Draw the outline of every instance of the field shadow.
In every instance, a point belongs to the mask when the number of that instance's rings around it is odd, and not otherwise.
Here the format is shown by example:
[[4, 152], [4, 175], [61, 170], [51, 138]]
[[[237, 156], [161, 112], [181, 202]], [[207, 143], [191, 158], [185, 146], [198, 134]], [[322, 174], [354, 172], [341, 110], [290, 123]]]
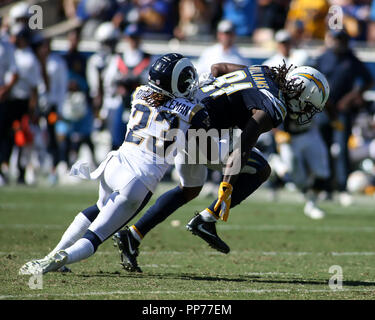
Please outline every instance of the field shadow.
[[[209, 275], [199, 275], [191, 273], [150, 273], [146, 272], [142, 273], [128, 273], [116, 271], [114, 272], [101, 272], [92, 274], [77, 274], [78, 277], [109, 277], [126, 278], [149, 279], [174, 280], [200, 281], [225, 282], [246, 282], [253, 283], [276, 284], [305, 285], [328, 285], [328, 280], [321, 280], [305, 279], [293, 277], [286, 278], [284, 277], [281, 279], [276, 277], [268, 278], [264, 276], [252, 275], [245, 275], [231, 276], [219, 275], [215, 276]], [[343, 280], [343, 286], [355, 287], [359, 286], [370, 287], [375, 287], [375, 282], [371, 281], [349, 280]]]

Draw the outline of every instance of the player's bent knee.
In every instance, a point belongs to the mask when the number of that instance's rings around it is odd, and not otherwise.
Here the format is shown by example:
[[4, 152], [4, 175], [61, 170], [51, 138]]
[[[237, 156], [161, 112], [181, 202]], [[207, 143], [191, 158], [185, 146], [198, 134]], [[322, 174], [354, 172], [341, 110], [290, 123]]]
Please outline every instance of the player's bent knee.
[[267, 163], [266, 162], [264, 166], [261, 171], [260, 169], [259, 176], [260, 180], [263, 182], [265, 182], [270, 177], [272, 170], [269, 164]]
[[183, 194], [186, 201], [190, 201], [197, 197], [202, 189], [202, 186], [194, 187], [182, 187], [180, 185], [180, 188], [182, 188]]

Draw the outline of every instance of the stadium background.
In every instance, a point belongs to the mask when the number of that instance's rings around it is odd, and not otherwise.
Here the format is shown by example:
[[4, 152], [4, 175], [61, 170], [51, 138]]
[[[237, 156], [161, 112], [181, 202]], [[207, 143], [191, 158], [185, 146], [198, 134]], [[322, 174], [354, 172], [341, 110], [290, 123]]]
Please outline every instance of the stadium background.
[[[42, 257], [58, 240], [75, 213], [96, 200], [97, 185], [92, 183], [72, 185], [66, 179], [68, 167], [64, 168], [59, 182], [47, 179], [48, 172], [41, 172], [33, 188], [17, 183], [18, 170], [10, 171], [10, 183], [0, 188], [0, 266], [3, 271], [0, 277], [0, 299], [374, 299], [374, 256], [372, 236], [375, 229], [374, 221], [373, 196], [363, 195], [356, 197], [355, 205], [345, 208], [338, 206], [337, 202], [329, 201], [322, 204], [328, 216], [321, 221], [312, 221], [303, 216], [301, 200], [294, 192], [282, 191], [276, 202], [270, 201], [268, 193], [258, 193], [234, 210], [227, 224], [218, 226], [218, 231], [233, 249], [227, 257], [211, 250], [201, 241], [183, 232], [184, 226], [195, 210], [200, 210], [213, 199], [200, 198], [183, 208], [150, 234], [143, 244], [139, 260], [145, 272], [142, 276], [126, 274], [119, 265], [117, 254], [108, 240], [93, 258], [74, 266], [72, 274], [51, 274], [44, 278], [44, 290], [30, 290], [27, 279], [18, 276], [17, 271], [24, 262], [36, 257]], [[274, 32], [284, 27], [283, 22], [276, 27], [271, 23], [279, 13], [280, 6], [286, 8], [292, 2], [308, 7], [322, 6], [327, 14], [329, 5], [342, 5], [346, 14], [347, 26], [353, 32], [351, 44], [360, 59], [364, 62], [375, 79], [375, 52], [372, 31], [374, 6], [371, 1], [258, 1], [259, 5], [269, 8], [268, 25], [262, 24], [262, 32], [255, 37], [256, 30], [236, 38], [240, 53], [254, 63], [261, 63], [275, 53]], [[155, 56], [172, 51], [180, 52], [196, 60], [204, 49], [215, 43], [215, 30], [224, 13], [221, 4], [253, 4], [257, 1], [211, 1], [189, 1], [218, 6], [218, 10], [209, 22], [209, 31], [178, 41], [172, 35], [173, 27], [168, 35], [161, 33], [142, 34], [142, 49]], [[29, 1], [43, 7], [43, 35], [52, 38], [52, 51], [63, 56], [69, 48], [67, 32], [95, 19], [81, 16], [74, 8], [81, 2], [99, 6], [107, 1], [50, 1]], [[332, 275], [328, 270], [333, 265], [342, 266], [344, 271], [344, 290], [331, 290], [327, 285]], [[92, 35], [80, 40], [79, 50], [89, 59], [100, 47]], [[3, 22], [2, 37], [8, 39], [7, 16], [10, 9], [20, 1], [0, 1], [0, 14]], [[323, 39], [307, 36], [305, 48], [316, 57], [323, 48]], [[98, 161], [111, 146], [107, 135], [103, 135], [105, 148], [98, 151]], [[157, 195], [176, 184], [164, 183], [158, 190]], [[370, 89], [365, 96], [371, 106], [375, 97]], [[357, 35], [352, 27], [357, 20], [363, 32]], [[122, 38], [116, 50], [121, 53], [126, 48]], [[373, 172], [372, 159], [366, 173]], [[146, 5], [162, 1], [146, 1], [141, 1]], [[168, 1], [176, 8], [180, 1]], [[130, 1], [118, 1], [125, 6]], [[365, 116], [371, 119], [371, 112]], [[375, 136], [374, 127], [370, 133]], [[98, 139], [98, 145], [104, 144]]]
[[[373, 29], [375, 16], [375, 10], [372, 1], [302, 1], [298, 0], [258, 1], [214, 1], [210, 0], [178, 1], [121, 1], [109, 0], [103, 1], [87, 0], [77, 1], [71, 0], [59, 1], [52, 0], [48, 1], [26, 1], [30, 5], [37, 4], [43, 11], [43, 30], [33, 30], [34, 36], [37, 34], [51, 40], [51, 47], [54, 52], [64, 57], [69, 49], [68, 33], [74, 30], [80, 30], [78, 50], [87, 59], [101, 47], [94, 35], [101, 23], [111, 21], [119, 33], [116, 49], [118, 53], [126, 55], [125, 35], [127, 26], [135, 25], [141, 42], [140, 49], [155, 57], [166, 52], [179, 52], [191, 58], [196, 62], [205, 48], [210, 47], [217, 43], [216, 32], [219, 22], [224, 19], [232, 21], [235, 27], [235, 45], [244, 59], [254, 64], [260, 64], [276, 53], [275, 33], [281, 29], [298, 30], [300, 34], [303, 49], [310, 53], [312, 58], [319, 56], [324, 49], [324, 38], [329, 29], [329, 20], [334, 12], [332, 8], [339, 6], [343, 11], [342, 22], [351, 37], [351, 45], [360, 60], [364, 62], [375, 79], [375, 51], [373, 47], [375, 40]], [[22, 1], [2, 1], [0, 11], [2, 18], [2, 33], [6, 40], [9, 35], [16, 19], [10, 17], [11, 10]], [[365, 165], [366, 175], [370, 177], [368, 184], [372, 185], [373, 163], [370, 156]], [[364, 95], [368, 105], [373, 103], [375, 92], [368, 89]], [[143, 14], [148, 9], [159, 15], [159, 20]], [[110, 147], [106, 146], [97, 157], [98, 162]], [[357, 161], [349, 170], [363, 169]], [[51, 175], [49, 183], [57, 183], [59, 177]], [[370, 127], [370, 138], [366, 136], [366, 145], [371, 141], [373, 131]], [[14, 178], [17, 172], [10, 172], [10, 179]], [[68, 172], [65, 166], [61, 173]], [[118, 146], [119, 141], [111, 146]], [[91, 109], [93, 100], [89, 102]], [[60, 162], [55, 158], [52, 162]], [[86, 75], [85, 81], [89, 82]], [[52, 157], [51, 152], [46, 152]], [[35, 179], [30, 179], [33, 184]]]

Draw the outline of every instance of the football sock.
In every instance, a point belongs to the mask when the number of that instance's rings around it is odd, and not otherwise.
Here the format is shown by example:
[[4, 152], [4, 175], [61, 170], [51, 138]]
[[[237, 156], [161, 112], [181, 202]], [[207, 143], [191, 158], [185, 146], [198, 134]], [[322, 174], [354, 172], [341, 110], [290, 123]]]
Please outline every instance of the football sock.
[[86, 238], [81, 238], [69, 248], [65, 249], [65, 251], [68, 255], [67, 264], [71, 264], [85, 259], [92, 255], [94, 252], [94, 247], [90, 240]]
[[87, 230], [91, 223], [91, 222], [81, 211], [75, 218], [68, 228], [67, 228], [60, 241], [57, 245], [51, 252], [49, 255], [53, 255], [57, 252], [61, 250], [63, 250], [71, 246], [86, 233]]
[[238, 205], [244, 200], [250, 196], [253, 192], [257, 190], [264, 181], [264, 180], [260, 178], [258, 174], [241, 174], [238, 178], [233, 187], [232, 197], [231, 202], [231, 208], [232, 208]]
[[[200, 213], [201, 216], [204, 221], [209, 222], [215, 222], [217, 221], [217, 217], [216, 217], [210, 212], [206, 209], [201, 212]], [[211, 208], [210, 210], [212, 211]], [[216, 201], [215, 202], [216, 204]]]
[[160, 196], [156, 201], [154, 205], [149, 208], [146, 212], [134, 225], [143, 238], [150, 230], [163, 221], [179, 208], [184, 205], [187, 201], [184, 196], [183, 190], [179, 187], [177, 187]]
[[136, 225], [132, 225], [129, 229], [133, 237], [139, 242], [143, 239], [143, 236], [138, 230], [135, 226]]
[[95, 220], [98, 215], [100, 211], [96, 204], [82, 211], [82, 212], [92, 223]]

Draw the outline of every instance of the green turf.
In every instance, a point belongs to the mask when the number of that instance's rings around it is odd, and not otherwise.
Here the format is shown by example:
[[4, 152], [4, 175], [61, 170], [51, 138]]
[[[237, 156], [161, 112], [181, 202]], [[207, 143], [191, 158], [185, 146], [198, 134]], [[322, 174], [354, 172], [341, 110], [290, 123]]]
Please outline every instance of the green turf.
[[[31, 290], [28, 285], [29, 277], [17, 275], [20, 265], [33, 258], [41, 258], [53, 248], [76, 213], [95, 202], [97, 195], [96, 184], [52, 188], [42, 187], [9, 187], [0, 189], [0, 299], [217, 299], [375, 299], [375, 251], [374, 244], [375, 220], [374, 199], [360, 198], [356, 204], [348, 208], [341, 208], [335, 201], [321, 204], [328, 214], [323, 221], [312, 221], [302, 214], [303, 205], [294, 194], [284, 192], [278, 202], [270, 202], [265, 191], [261, 190], [250, 199], [231, 211], [229, 222], [219, 224], [218, 232], [231, 248], [231, 253], [224, 255], [208, 247], [205, 242], [185, 231], [185, 225], [195, 210], [204, 209], [213, 199], [197, 199], [187, 205], [149, 233], [142, 243], [139, 262], [144, 271], [142, 274], [129, 274], [120, 267], [118, 254], [110, 240], [103, 244], [95, 255], [86, 260], [71, 266], [73, 273], [66, 274], [50, 273], [43, 276], [43, 290]], [[330, 278], [329, 268], [333, 265], [340, 265], [343, 271], [343, 289], [334, 291], [327, 285]], [[180, 220], [182, 224], [178, 228], [171, 225], [171, 220]]]

